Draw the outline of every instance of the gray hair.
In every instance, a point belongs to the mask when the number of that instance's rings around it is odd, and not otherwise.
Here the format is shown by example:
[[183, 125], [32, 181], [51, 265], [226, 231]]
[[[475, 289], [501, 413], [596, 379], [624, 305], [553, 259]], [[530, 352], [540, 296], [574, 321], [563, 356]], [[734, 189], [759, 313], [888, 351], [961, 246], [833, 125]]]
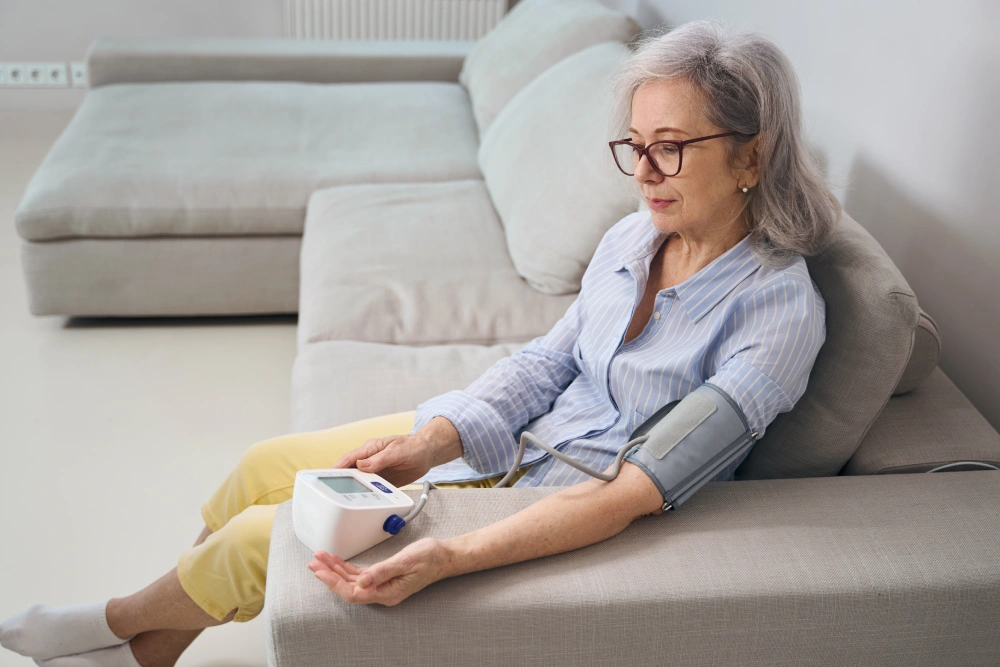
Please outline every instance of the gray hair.
[[[628, 131], [633, 94], [646, 82], [687, 78], [704, 94], [706, 120], [722, 129], [747, 135], [758, 135], [759, 183], [746, 195], [744, 206], [750, 230], [749, 243], [757, 259], [767, 266], [786, 266], [795, 253], [806, 256], [818, 254], [831, 239], [841, 212], [839, 203], [825, 181], [803, 138], [798, 80], [791, 63], [775, 44], [757, 33], [730, 33], [718, 23], [698, 20], [667, 31], [647, 31], [632, 45], [633, 51], [617, 72], [612, 120], [618, 138]], [[735, 165], [741, 147], [754, 137], [736, 135], [722, 140], [730, 142], [730, 161]]]

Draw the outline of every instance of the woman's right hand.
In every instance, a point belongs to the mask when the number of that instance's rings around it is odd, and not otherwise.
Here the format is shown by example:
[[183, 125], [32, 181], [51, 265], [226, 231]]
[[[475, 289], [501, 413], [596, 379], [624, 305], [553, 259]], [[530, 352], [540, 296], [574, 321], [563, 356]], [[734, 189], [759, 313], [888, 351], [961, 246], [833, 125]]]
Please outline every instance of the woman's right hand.
[[423, 428], [413, 434], [389, 436], [369, 439], [360, 447], [345, 454], [334, 464], [334, 468], [347, 468], [355, 466], [362, 472], [376, 473], [397, 487], [405, 486], [422, 477], [433, 467], [462, 456], [461, 441], [452, 423], [443, 417], [436, 417]]

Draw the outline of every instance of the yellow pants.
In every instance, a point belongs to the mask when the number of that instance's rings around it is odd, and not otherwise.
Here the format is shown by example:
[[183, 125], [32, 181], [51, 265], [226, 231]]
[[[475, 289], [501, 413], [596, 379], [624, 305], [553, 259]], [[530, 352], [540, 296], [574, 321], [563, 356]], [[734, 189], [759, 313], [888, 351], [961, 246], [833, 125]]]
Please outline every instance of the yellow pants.
[[[360, 446], [369, 438], [410, 433], [414, 425], [415, 412], [411, 411], [364, 420], [325, 430], [287, 435], [256, 443], [245, 452], [237, 466], [201, 510], [205, 522], [212, 533], [203, 543], [182, 553], [178, 561], [177, 572], [182, 587], [195, 603], [220, 622], [235, 608], [235, 621], [246, 622], [257, 616], [263, 607], [270, 536], [277, 505], [292, 498], [295, 475], [298, 470], [329, 468], [344, 454]], [[500, 481], [501, 476], [470, 482], [436, 484], [436, 488], [490, 488]], [[518, 471], [514, 481], [528, 471], [529, 466]]]

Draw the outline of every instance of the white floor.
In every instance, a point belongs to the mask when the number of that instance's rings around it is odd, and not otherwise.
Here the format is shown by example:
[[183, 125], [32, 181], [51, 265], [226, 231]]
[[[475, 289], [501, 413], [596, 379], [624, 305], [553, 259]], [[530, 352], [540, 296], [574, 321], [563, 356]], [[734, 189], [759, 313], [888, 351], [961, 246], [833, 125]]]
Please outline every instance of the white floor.
[[[70, 112], [27, 113], [4, 111], [0, 119], [0, 347], [0, 620], [32, 603], [69, 604], [127, 595], [168, 571], [201, 530], [199, 507], [250, 443], [287, 432], [289, 421], [289, 381], [295, 346], [295, 318], [238, 318], [201, 320], [85, 321], [33, 317], [28, 312], [12, 213], [30, 177], [69, 118]], [[206, 631], [182, 657], [179, 666], [266, 665], [261, 618], [246, 624], [231, 624]], [[29, 667], [33, 662], [0, 648], [0, 667]]]

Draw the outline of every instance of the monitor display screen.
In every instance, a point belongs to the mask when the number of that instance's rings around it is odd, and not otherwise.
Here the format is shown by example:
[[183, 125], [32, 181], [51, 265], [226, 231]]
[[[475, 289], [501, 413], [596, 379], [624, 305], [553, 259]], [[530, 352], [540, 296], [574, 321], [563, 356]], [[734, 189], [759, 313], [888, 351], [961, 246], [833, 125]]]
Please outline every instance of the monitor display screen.
[[320, 477], [319, 480], [336, 492], [341, 494], [358, 493], [371, 493], [370, 489], [363, 485], [351, 476], [337, 476], [333, 477]]

